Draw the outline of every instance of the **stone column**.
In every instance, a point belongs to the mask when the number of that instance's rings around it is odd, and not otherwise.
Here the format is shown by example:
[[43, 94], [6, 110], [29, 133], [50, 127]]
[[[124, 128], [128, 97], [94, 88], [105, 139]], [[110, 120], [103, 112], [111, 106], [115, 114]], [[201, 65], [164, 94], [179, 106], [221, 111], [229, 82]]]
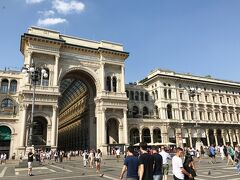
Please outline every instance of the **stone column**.
[[124, 138], [124, 142], [125, 144], [129, 144], [128, 139], [128, 133], [127, 118], [127, 109], [123, 109], [123, 130], [124, 136], [123, 134]]
[[121, 67], [121, 73], [122, 71], [121, 78], [121, 92], [124, 93], [125, 93], [125, 69], [123, 64]]
[[238, 146], [240, 144], [239, 135], [239, 129], [236, 129], [236, 134], [237, 142]]
[[21, 120], [22, 120], [21, 126], [21, 130], [20, 133], [21, 131], [20, 140], [20, 147], [25, 147], [25, 142], [26, 136], [25, 132], [27, 132], [26, 125], [26, 120], [27, 122], [26, 115], [27, 105], [24, 104], [23, 107], [22, 116]]
[[[124, 130], [123, 125], [119, 125], [119, 126], [118, 133], [119, 131], [118, 143], [123, 144], [124, 142], [124, 138], [125, 138], [123, 134], [124, 132], [123, 128]], [[108, 138], [108, 137], [107, 136], [107, 138]]]
[[183, 147], [182, 135], [181, 128], [177, 128], [175, 129], [176, 133], [176, 142], [177, 144], [176, 143], [177, 147]]
[[56, 138], [57, 134], [56, 133], [57, 119], [57, 106], [53, 106], [52, 122], [51, 133], [51, 146], [52, 148], [56, 148]]
[[53, 86], [57, 86], [58, 82], [57, 83], [58, 79], [58, 71], [59, 67], [58, 69], [59, 64], [58, 66], [59, 62], [59, 57], [57, 54], [55, 57], [54, 73], [53, 82]]
[[231, 145], [233, 146], [233, 140], [232, 133], [233, 135], [232, 129], [229, 129], [229, 136]]
[[192, 130], [190, 129], [188, 129], [188, 134], [190, 143], [190, 147], [193, 147], [192, 138]]
[[140, 128], [139, 133], [139, 137], [141, 143], [143, 141], [142, 134], [142, 128]]
[[106, 134], [106, 115], [105, 117], [106, 108], [102, 108], [102, 119], [101, 123], [102, 135], [102, 145], [106, 145], [106, 137], [107, 139]]
[[[105, 89], [105, 80], [106, 82], [105, 77], [105, 68], [104, 67], [105, 63], [101, 62], [101, 72], [102, 70], [101, 74], [102, 78], [101, 76], [102, 82], [102, 86], [101, 87], [103, 92]], [[112, 87], [111, 88], [112, 90]]]
[[217, 132], [217, 129], [214, 129], [214, 133], [215, 143], [217, 147], [218, 145]]
[[226, 135], [225, 134], [225, 130], [223, 129], [222, 128], [221, 133], [223, 140], [223, 144], [226, 145], [226, 141], [225, 137]]
[[207, 146], [210, 146], [209, 133], [209, 129], [206, 129], [206, 134], [207, 142]]
[[151, 127], [150, 130], [151, 142], [152, 144], [153, 142], [153, 127]]
[[29, 65], [31, 64], [32, 53], [33, 52], [28, 50], [26, 55], [25, 56], [25, 60], [24, 64]]

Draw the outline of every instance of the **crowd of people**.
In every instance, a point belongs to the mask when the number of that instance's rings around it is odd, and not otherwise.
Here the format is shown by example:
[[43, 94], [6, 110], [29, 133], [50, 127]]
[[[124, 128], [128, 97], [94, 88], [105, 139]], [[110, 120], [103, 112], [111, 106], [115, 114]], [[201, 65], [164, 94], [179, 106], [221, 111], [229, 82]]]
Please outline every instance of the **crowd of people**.
[[146, 143], [139, 143], [140, 152], [130, 145], [127, 150], [127, 157], [125, 158], [123, 167], [120, 175], [120, 179], [123, 179], [125, 172], [127, 172], [126, 176], [128, 180], [167, 180], [169, 169], [169, 160], [171, 160], [172, 172], [174, 180], [193, 180], [197, 176], [195, 163], [200, 163], [203, 158], [209, 158], [208, 163], [212, 164], [216, 164], [216, 156], [220, 156], [222, 161], [226, 161], [226, 166], [232, 165], [236, 167], [238, 175], [240, 172], [240, 147], [237, 145], [233, 147], [229, 144], [225, 145], [217, 146], [212, 145], [208, 147], [206, 145], [205, 147], [201, 146], [199, 150], [191, 147], [180, 148], [172, 148], [171, 150], [173, 157], [166, 151], [166, 147], [160, 147], [153, 146], [149, 148]]
[[[116, 156], [118, 162], [120, 162], [120, 155], [124, 154], [124, 163], [120, 175], [120, 179], [124, 178], [126, 172], [126, 179], [131, 180], [168, 180], [169, 164], [173, 167], [171, 168], [174, 180], [193, 180], [197, 176], [195, 163], [200, 163], [203, 158], [209, 158], [208, 164], [216, 164], [216, 156], [220, 157], [217, 161], [225, 161], [227, 166], [235, 166], [239, 175], [240, 173], [240, 147], [237, 145], [233, 147], [230, 144], [217, 146], [213, 145], [209, 146], [201, 146], [200, 149], [195, 149], [191, 147], [180, 148], [172, 147], [171, 148], [154, 146], [150, 147], [145, 142], [141, 142], [138, 148], [131, 146], [129, 146], [125, 152], [121, 152], [121, 148], [112, 148], [110, 154]], [[77, 157], [81, 157], [83, 161], [83, 168], [96, 168], [96, 172], [102, 177], [104, 175], [101, 169], [101, 164], [103, 160], [100, 149], [95, 150], [73, 151], [45, 151], [38, 149], [32, 152], [31, 148], [28, 154], [28, 175], [32, 177], [32, 163], [34, 158], [41, 164], [47, 163], [51, 160], [60, 163], [64, 161], [69, 161], [73, 158]], [[2, 153], [0, 156], [1, 164], [6, 162], [6, 154]], [[20, 160], [22, 159], [22, 155], [20, 153]]]

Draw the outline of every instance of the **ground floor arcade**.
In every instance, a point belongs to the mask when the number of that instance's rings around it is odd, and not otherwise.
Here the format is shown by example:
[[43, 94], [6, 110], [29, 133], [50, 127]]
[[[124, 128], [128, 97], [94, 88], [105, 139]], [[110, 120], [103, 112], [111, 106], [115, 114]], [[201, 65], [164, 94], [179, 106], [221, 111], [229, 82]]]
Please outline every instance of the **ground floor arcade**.
[[149, 143], [154, 143], [159, 142], [165, 143], [170, 142], [174, 143], [178, 146], [185, 147], [185, 146], [192, 147], [196, 147], [196, 141], [200, 139], [205, 146], [209, 146], [212, 144], [216, 145], [216, 146], [224, 144], [229, 144], [234, 145], [240, 143], [239, 129], [233, 125], [217, 125], [219, 126], [214, 125], [204, 124], [197, 128], [194, 127], [194, 125], [188, 124], [179, 127], [174, 124], [161, 123], [163, 124], [147, 125], [149, 124], [129, 125], [129, 140], [130, 144], [134, 144], [138, 143], [142, 141]]

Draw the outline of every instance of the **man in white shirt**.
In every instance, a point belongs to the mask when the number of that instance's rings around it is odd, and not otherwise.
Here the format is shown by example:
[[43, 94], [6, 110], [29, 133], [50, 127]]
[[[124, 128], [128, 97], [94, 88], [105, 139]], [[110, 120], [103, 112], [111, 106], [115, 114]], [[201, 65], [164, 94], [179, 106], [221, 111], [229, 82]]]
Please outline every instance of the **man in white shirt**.
[[173, 176], [174, 180], [184, 180], [184, 174], [186, 174], [191, 180], [192, 176], [192, 175], [186, 171], [183, 167], [183, 163], [181, 158], [183, 155], [183, 149], [179, 147], [176, 150], [176, 155], [173, 157], [172, 162], [172, 168]]
[[120, 149], [119, 147], [116, 151], [117, 162], [119, 162], [120, 154]]
[[170, 154], [166, 152], [166, 147], [161, 147], [161, 152], [159, 153], [162, 157], [163, 161], [162, 171], [163, 175], [163, 180], [167, 180], [168, 176], [169, 168], [168, 160], [171, 160], [172, 159], [170, 155], [168, 155]]

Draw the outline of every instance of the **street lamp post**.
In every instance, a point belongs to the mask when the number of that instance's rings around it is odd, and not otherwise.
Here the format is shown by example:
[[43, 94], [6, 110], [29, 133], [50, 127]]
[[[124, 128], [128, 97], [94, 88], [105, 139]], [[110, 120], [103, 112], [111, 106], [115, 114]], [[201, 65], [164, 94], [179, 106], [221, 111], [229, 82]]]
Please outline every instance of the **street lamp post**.
[[197, 135], [196, 147], [196, 149], [200, 150], [200, 147], [204, 144], [201, 141], [200, 134], [199, 130], [200, 126], [198, 123], [197, 117], [196, 114], [196, 104], [195, 97], [199, 91], [197, 89], [193, 88], [189, 88], [189, 94], [193, 101], [193, 120], [195, 120], [195, 123], [194, 128], [196, 129]]
[[34, 63], [32, 65], [28, 67], [25, 64], [23, 68], [22, 67], [22, 71], [24, 74], [28, 74], [31, 79], [31, 84], [33, 88], [32, 102], [32, 106], [30, 122], [28, 123], [29, 127], [29, 132], [27, 146], [30, 147], [33, 145], [33, 141], [32, 143], [33, 137], [32, 139], [33, 133], [33, 119], [34, 115], [35, 97], [36, 83], [40, 80], [42, 81], [43, 76], [45, 78], [49, 77], [48, 76], [47, 70], [41, 67], [36, 67]]

